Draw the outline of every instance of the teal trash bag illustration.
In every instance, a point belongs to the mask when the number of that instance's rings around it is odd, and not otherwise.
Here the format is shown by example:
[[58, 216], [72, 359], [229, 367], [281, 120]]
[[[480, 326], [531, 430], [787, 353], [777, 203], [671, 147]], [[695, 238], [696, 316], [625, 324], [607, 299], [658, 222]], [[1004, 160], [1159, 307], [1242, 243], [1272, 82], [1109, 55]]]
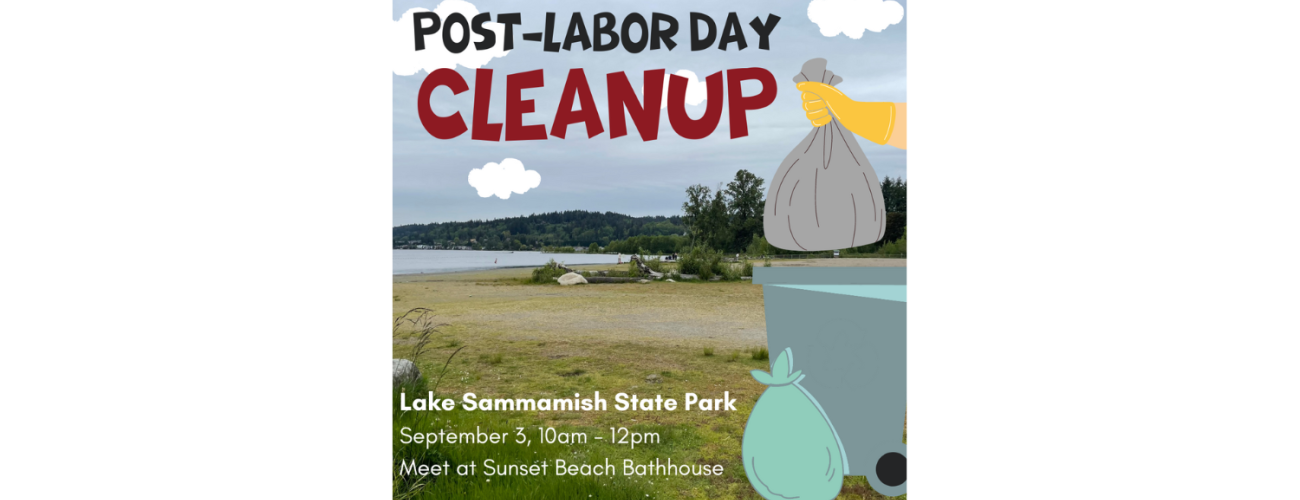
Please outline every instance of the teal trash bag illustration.
[[748, 419], [742, 441], [742, 453], [744, 469], [751, 484], [760, 495], [769, 500], [826, 500], [835, 498], [841, 490], [844, 476], [847, 472], [847, 462], [839, 436], [821, 406], [812, 395], [798, 383], [805, 378], [801, 371], [794, 371], [793, 352], [788, 347], [775, 358], [771, 374], [756, 369], [750, 373], [759, 382], [768, 386], [755, 405]]

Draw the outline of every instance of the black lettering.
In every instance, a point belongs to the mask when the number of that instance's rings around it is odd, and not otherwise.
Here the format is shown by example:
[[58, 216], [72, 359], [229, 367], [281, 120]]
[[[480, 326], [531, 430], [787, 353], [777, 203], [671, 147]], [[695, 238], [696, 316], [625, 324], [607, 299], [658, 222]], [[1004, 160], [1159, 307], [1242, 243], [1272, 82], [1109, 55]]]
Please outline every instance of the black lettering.
[[[607, 12], [602, 12], [594, 15], [594, 28], [593, 32], [594, 44], [594, 51], [599, 52], [608, 51], [617, 47], [620, 39], [614, 28], [616, 23], [616, 19], [613, 13]], [[602, 43], [602, 35], [606, 35], [612, 40], [607, 44]]]
[[[690, 14], [691, 24], [691, 51], [697, 51], [702, 50], [711, 46], [715, 39], [716, 35], [716, 25], [712, 19], [707, 15], [701, 13], [693, 12]], [[699, 21], [704, 21], [708, 29], [707, 37], [701, 38], [699, 35], [698, 26]]]
[[483, 37], [483, 41], [475, 42], [475, 46], [476, 50], [486, 50], [491, 48], [495, 45], [496, 39], [496, 35], [494, 31], [486, 28], [483, 25], [491, 19], [490, 13], [485, 12], [474, 16], [472, 20], [472, 25], [474, 33]]
[[[639, 53], [645, 48], [649, 40], [650, 36], [646, 21], [643, 16], [638, 13], [630, 13], [624, 20], [621, 30], [624, 48], [629, 52], [634, 53]], [[633, 42], [630, 33], [630, 28], [634, 23], [639, 25], [641, 35], [639, 41]]]
[[738, 50], [742, 50], [747, 47], [744, 37], [743, 28], [735, 12], [729, 13], [720, 39], [719, 49], [726, 52], [728, 44], [734, 42], [738, 44]]
[[[678, 32], [678, 22], [674, 17], [656, 12], [652, 13], [651, 24], [651, 50], [656, 50], [660, 48], [661, 39], [668, 50], [672, 50], [677, 44], [671, 39]], [[660, 22], [668, 22], [667, 29], [660, 29]]]
[[543, 50], [549, 52], [558, 52], [561, 44], [553, 41], [553, 37], [555, 17], [555, 12], [549, 12], [546, 14], [544, 46]]
[[576, 42], [581, 43], [583, 50], [591, 49], [591, 43], [580, 12], [574, 12], [571, 17], [568, 33], [563, 44], [563, 49], [568, 52], [572, 44]]
[[503, 49], [508, 51], [513, 49], [513, 26], [521, 24], [521, 14], [517, 13], [509, 13], [507, 14], [498, 14], [496, 20], [497, 23], [503, 24], [505, 29], [504, 36], [504, 42]]
[[764, 50], [769, 50], [769, 36], [781, 18], [773, 14], [769, 14], [766, 23], [762, 23], [757, 16], [751, 21], [750, 25], [760, 37], [759, 49]]
[[[469, 46], [470, 34], [469, 24], [463, 14], [457, 13], [453, 13], [447, 16], [445, 23], [442, 36], [444, 44], [448, 51], [454, 54], [461, 53]], [[451, 27], [458, 23], [462, 28], [462, 39], [458, 42], [451, 42], [452, 32]]]
[[[413, 15], [415, 42], [415, 51], [426, 50], [424, 36], [436, 33], [440, 27], [440, 19], [437, 14], [430, 12], [418, 12]], [[427, 27], [421, 27], [423, 19], [432, 19], [431, 25]]]

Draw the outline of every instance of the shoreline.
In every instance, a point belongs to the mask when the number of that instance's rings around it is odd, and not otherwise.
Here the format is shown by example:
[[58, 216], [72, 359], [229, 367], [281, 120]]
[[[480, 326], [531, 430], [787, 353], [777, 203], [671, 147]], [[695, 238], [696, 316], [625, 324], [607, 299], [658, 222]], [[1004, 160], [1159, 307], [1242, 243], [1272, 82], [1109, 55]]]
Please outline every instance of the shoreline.
[[[427, 275], [435, 275], [463, 273], [501, 269], [518, 269], [525, 268], [532, 269], [540, 266], [524, 265], [512, 265], [508, 266], [484, 267], [461, 268], [457, 268], [446, 270], [438, 270], [411, 272], [394, 272], [392, 276]], [[594, 265], [601, 265], [599, 264], [591, 264]]]
[[[528, 251], [481, 250], [393, 249], [393, 275], [430, 275], [526, 268], [531, 269], [544, 265], [548, 259], [571, 265], [616, 265], [618, 253], [602, 254], [592, 254], [579, 252], [569, 253]], [[487, 256], [484, 258], [463, 258], [469, 252], [478, 252]], [[436, 256], [443, 251], [452, 256], [445, 259]], [[486, 262], [486, 260], [499, 260], [493, 258], [498, 256], [500, 263]], [[428, 253], [422, 257], [411, 257], [417, 253]]]
[[[525, 265], [523, 266], [499, 266], [490, 268], [468, 269], [449, 271], [392, 274], [393, 283], [419, 281], [473, 281], [496, 280], [528, 277], [533, 269], [539, 266]], [[823, 258], [821, 259], [785, 259], [772, 261], [772, 267], [907, 267], [907, 258]], [[567, 267], [585, 271], [626, 269], [627, 263], [619, 264], [574, 264]], [[757, 266], [761, 266], [761, 260], [755, 262]]]

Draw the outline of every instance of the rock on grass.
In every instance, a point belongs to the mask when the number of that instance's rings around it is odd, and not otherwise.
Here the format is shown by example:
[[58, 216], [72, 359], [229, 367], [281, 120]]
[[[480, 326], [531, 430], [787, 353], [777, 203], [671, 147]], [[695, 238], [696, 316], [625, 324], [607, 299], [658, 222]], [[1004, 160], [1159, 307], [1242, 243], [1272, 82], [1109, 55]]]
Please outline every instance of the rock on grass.
[[420, 373], [418, 369], [412, 361], [404, 359], [392, 359], [392, 371], [393, 385], [397, 386], [403, 383], [412, 382], [416, 380], [420, 377]]
[[571, 272], [563, 275], [558, 278], [558, 282], [562, 285], [588, 284], [587, 280], [582, 276], [576, 273]]

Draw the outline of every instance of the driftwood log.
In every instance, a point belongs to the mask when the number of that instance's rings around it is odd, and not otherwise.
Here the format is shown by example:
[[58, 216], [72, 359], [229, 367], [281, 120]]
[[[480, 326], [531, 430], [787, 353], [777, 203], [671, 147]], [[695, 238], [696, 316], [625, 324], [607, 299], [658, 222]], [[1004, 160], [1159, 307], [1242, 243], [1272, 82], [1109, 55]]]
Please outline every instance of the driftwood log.
[[644, 280], [644, 278], [638, 277], [618, 277], [598, 276], [586, 277], [587, 283], [635, 283]]
[[642, 274], [650, 276], [656, 279], [660, 279], [663, 277], [663, 273], [656, 272], [651, 269], [636, 255], [631, 255], [631, 262], [634, 262]]

